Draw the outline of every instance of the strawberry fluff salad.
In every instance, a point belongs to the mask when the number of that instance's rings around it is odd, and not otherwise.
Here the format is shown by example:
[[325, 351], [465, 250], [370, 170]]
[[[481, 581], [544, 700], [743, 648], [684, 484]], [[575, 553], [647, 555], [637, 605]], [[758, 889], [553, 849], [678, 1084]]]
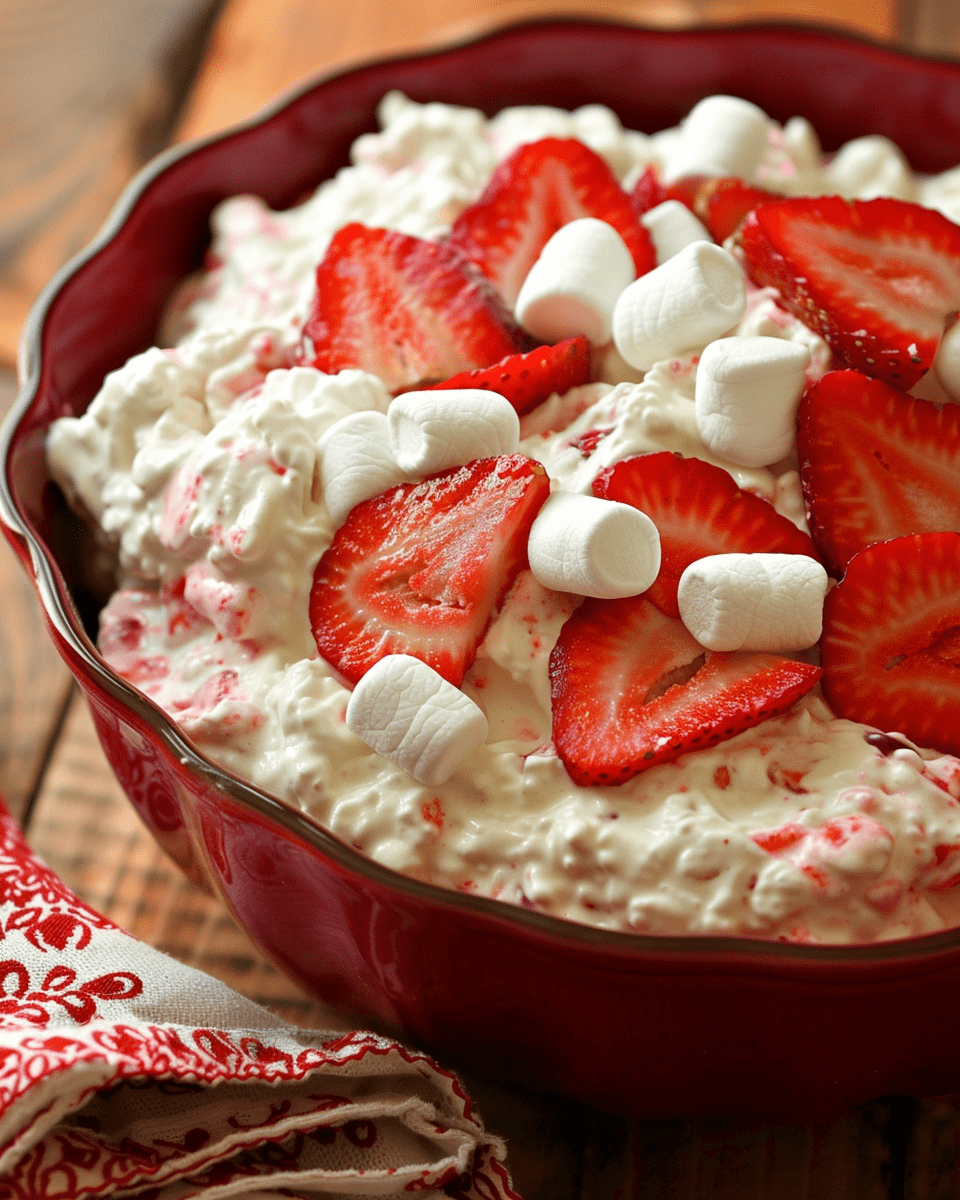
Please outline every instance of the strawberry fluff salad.
[[85, 414], [53, 423], [47, 450], [51, 473], [113, 563], [112, 593], [101, 614], [99, 649], [109, 666], [155, 701], [214, 762], [313, 816], [341, 840], [401, 874], [596, 926], [651, 935], [730, 935], [801, 942], [866, 943], [960, 926], [960, 577], [960, 227], [960, 170], [920, 178], [886, 138], [865, 135], [827, 156], [802, 116], [781, 125], [737, 97], [708, 96], [675, 128], [651, 135], [625, 129], [609, 109], [512, 108], [495, 115], [390, 94], [380, 104], [381, 131], [358, 138], [348, 165], [298, 207], [276, 213], [249, 195], [219, 205], [205, 268], [180, 286], [153, 347], [109, 375]]

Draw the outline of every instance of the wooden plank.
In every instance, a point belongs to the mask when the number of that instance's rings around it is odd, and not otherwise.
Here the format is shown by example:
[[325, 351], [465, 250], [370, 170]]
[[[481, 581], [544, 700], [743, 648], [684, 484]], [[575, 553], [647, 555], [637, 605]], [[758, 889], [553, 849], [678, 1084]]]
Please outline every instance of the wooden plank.
[[541, 15], [589, 15], [665, 27], [773, 19], [820, 23], [890, 41], [897, 38], [899, 9], [895, 0], [593, 0], [588, 7], [580, 0], [442, 0], [429, 5], [364, 3], [344, 7], [324, 0], [229, 0], [208, 48], [207, 57], [177, 131], [178, 140], [211, 133], [254, 113], [278, 93], [309, 76], [357, 62], [455, 42], [496, 26]]
[[788, 1126], [710, 1122], [646, 1122], [634, 1127], [634, 1197], [638, 1200], [768, 1200], [821, 1200], [886, 1200], [889, 1153], [883, 1138], [884, 1122], [878, 1121], [874, 1105], [865, 1110], [824, 1125]]
[[0, 150], [0, 363], [13, 366], [20, 329], [31, 303], [52, 273], [90, 240], [108, 214], [122, 188], [146, 158], [164, 145], [190, 75], [191, 80], [205, 40], [208, 15], [221, 0], [86, 0], [82, 5], [69, 0], [9, 0], [0, 6], [0, 45], [3, 49], [3, 135]]

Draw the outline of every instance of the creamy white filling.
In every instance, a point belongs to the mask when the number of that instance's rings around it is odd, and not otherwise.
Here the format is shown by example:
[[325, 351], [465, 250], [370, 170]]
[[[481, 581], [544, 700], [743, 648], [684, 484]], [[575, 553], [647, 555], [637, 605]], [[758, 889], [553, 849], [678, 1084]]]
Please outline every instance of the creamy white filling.
[[[491, 735], [441, 789], [423, 787], [352, 735], [343, 720], [348, 693], [316, 655], [306, 611], [313, 570], [335, 532], [323, 502], [316, 442], [331, 424], [354, 411], [385, 411], [390, 398], [379, 379], [356, 370], [333, 377], [290, 364], [312, 296], [314, 271], [332, 234], [350, 219], [436, 237], [476, 198], [493, 169], [519, 142], [546, 136], [578, 137], [600, 152], [628, 187], [648, 163], [664, 163], [678, 137], [675, 129], [650, 137], [627, 130], [604, 108], [507, 110], [491, 121], [471, 110], [412, 102], [394, 93], [382, 103], [383, 132], [358, 139], [351, 165], [298, 208], [275, 214], [252, 196], [229, 200], [215, 213], [212, 269], [184, 285], [164, 329], [175, 348], [147, 351], [110, 376], [84, 417], [55, 422], [47, 445], [51, 471], [76, 506], [91, 516], [117, 549], [121, 584], [102, 614], [101, 648], [109, 663], [159, 703], [210, 756], [266, 790], [309, 811], [345, 841], [386, 865], [421, 878], [613, 929], [845, 942], [897, 937], [960, 923], [960, 763], [930, 751], [881, 752], [866, 742], [864, 727], [834, 718], [816, 696], [728, 742], [644, 773], [618, 788], [576, 788], [550, 747], [549, 654], [579, 597], [548, 591], [524, 571], [488, 631], [463, 688], [487, 713]], [[766, 468], [740, 468], [708, 452], [698, 436], [694, 407], [695, 357], [659, 362], [641, 378], [608, 349], [602, 381], [550, 399], [521, 422], [522, 450], [544, 462], [556, 486], [588, 494], [597, 471], [632, 454], [668, 448], [715, 462], [802, 527], [803, 506], [795, 460]], [[782, 129], [774, 124], [754, 181], [787, 192], [837, 190], [870, 196], [885, 188], [960, 215], [958, 172], [927, 180], [914, 179], [896, 153], [865, 138], [825, 164], [810, 126], [798, 118]], [[783, 337], [809, 346], [813, 379], [831, 360], [825, 344], [777, 306], [774, 292], [749, 288], [747, 313], [734, 333]]]

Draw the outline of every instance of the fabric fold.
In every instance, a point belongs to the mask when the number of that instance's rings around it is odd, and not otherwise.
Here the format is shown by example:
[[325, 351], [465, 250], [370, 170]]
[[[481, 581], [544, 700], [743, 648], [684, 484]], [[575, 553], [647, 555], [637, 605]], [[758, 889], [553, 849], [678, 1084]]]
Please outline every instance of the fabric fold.
[[81, 901], [30, 850], [11, 817], [0, 814], [0, 1200], [69, 1200], [135, 1196], [150, 1200], [186, 1200], [190, 1197], [347, 1196], [387, 1198], [412, 1193], [468, 1200], [517, 1200], [506, 1171], [504, 1143], [486, 1132], [458, 1078], [423, 1054], [370, 1031], [326, 1032], [292, 1027], [219, 982], [138, 942]]

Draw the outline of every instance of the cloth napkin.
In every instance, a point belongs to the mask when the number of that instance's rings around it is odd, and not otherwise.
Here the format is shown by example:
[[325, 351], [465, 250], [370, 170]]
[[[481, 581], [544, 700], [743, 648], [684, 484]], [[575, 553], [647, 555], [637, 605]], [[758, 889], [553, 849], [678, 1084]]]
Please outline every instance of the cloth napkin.
[[138, 1197], [144, 1200], [186, 1200], [190, 1197], [391, 1197], [409, 1194], [465, 1200], [516, 1200], [505, 1165], [504, 1143], [486, 1132], [459, 1079], [422, 1054], [371, 1032], [327, 1033], [291, 1027], [214, 979], [163, 955], [128, 935], [81, 901], [32, 852], [0, 803], [0, 1198]]

